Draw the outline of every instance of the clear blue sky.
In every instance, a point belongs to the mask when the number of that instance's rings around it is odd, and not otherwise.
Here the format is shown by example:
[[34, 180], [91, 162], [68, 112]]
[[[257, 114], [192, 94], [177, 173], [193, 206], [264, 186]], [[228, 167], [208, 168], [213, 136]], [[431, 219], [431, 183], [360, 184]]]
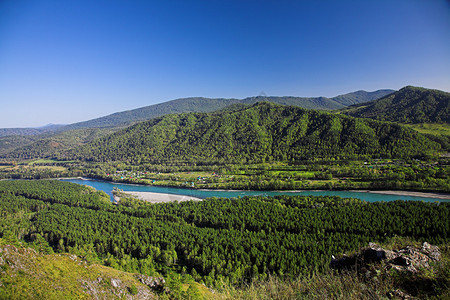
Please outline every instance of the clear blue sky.
[[116, 112], [191, 96], [238, 98], [257, 95], [264, 91], [267, 95], [284, 96], [333, 96], [357, 90], [398, 89], [407, 85], [413, 85], [450, 91], [450, 1], [443, 0], [303, 1], [277, 0], [131, 1], [0, 0], [0, 128], [38, 126], [50, 123], [70, 123], [86, 120]]

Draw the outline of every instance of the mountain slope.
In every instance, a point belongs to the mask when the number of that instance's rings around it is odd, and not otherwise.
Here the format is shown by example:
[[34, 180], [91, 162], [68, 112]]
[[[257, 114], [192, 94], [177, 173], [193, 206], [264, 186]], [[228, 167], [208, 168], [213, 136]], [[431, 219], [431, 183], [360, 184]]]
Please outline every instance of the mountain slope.
[[369, 118], [379, 120], [411, 124], [426, 123], [445, 123], [450, 124], [450, 94], [442, 91], [408, 86], [394, 93], [369, 103], [352, 106], [342, 111], [344, 114], [356, 117]]
[[76, 129], [60, 132], [48, 133], [37, 136], [14, 136], [0, 137], [0, 158], [15, 159], [27, 159], [47, 157], [54, 154], [59, 151], [64, 151], [77, 146], [85, 144], [95, 139], [112, 133], [120, 129], [119, 126], [115, 128], [94, 128]]
[[279, 104], [298, 106], [303, 108], [324, 110], [339, 109], [351, 104], [370, 101], [393, 92], [392, 90], [380, 90], [373, 92], [360, 91], [338, 96], [333, 98], [319, 97], [261, 97], [251, 97], [240, 100], [238, 99], [232, 99], [216, 98], [218, 99], [195, 97], [197, 98], [183, 98], [127, 111], [115, 113], [110, 115], [95, 119], [64, 126], [61, 130], [65, 130], [81, 128], [87, 128], [112, 127], [120, 125], [134, 123], [140, 121], [149, 120], [153, 118], [168, 114], [192, 112], [210, 112], [222, 109], [227, 106], [240, 103], [243, 104], [252, 104], [262, 101], [267, 101]]
[[11, 136], [15, 136], [19, 135], [24, 136], [34, 136], [38, 135], [55, 131], [65, 126], [66, 125], [49, 124], [41, 127], [31, 128], [0, 128], [0, 137]]
[[363, 103], [379, 99], [395, 92], [394, 90], [384, 89], [383, 90], [379, 90], [372, 92], [368, 92], [360, 90], [355, 92], [342, 95], [333, 98], [331, 99], [341, 104], [346, 106]]
[[109, 127], [113, 127], [124, 124], [147, 120], [167, 114], [181, 113], [186, 112], [211, 112], [239, 102], [237, 99], [217, 99], [199, 98], [184, 98], [153, 105], [131, 110], [116, 113], [95, 119], [68, 125], [63, 129], [94, 128]]
[[259, 103], [239, 111], [204, 114], [196, 113], [165, 116], [137, 124], [78, 148], [60, 157], [62, 159], [73, 159], [93, 161], [125, 161], [137, 163], [149, 162], [158, 163], [172, 163], [176, 162], [201, 163], [233, 162], [237, 163], [338, 157], [343, 158], [366, 157], [408, 157], [432, 154], [439, 150], [440, 146], [414, 131], [399, 125], [355, 118], [287, 106], [282, 106], [269, 103]]
[[46, 132], [46, 130], [45, 129], [35, 128], [0, 128], [0, 137], [11, 136], [17, 135], [26, 136], [33, 136], [41, 134]]
[[12, 135], [14, 136], [10, 136], [0, 137], [0, 157], [14, 150], [14, 149], [24, 147], [32, 143], [36, 140], [35, 136], [24, 136], [20, 135], [16, 136]]

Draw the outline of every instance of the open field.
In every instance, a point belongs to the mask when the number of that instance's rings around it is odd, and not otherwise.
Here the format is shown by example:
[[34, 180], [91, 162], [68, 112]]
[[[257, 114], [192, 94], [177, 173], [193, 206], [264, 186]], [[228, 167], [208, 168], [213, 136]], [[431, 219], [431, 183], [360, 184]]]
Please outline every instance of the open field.
[[32, 160], [27, 163], [28, 165], [45, 164], [62, 164], [72, 162], [70, 161], [61, 161], [50, 159], [39, 159], [35, 160]]
[[424, 134], [439, 135], [450, 136], [450, 125], [448, 124], [405, 124], [405, 126], [407, 126], [419, 132]]

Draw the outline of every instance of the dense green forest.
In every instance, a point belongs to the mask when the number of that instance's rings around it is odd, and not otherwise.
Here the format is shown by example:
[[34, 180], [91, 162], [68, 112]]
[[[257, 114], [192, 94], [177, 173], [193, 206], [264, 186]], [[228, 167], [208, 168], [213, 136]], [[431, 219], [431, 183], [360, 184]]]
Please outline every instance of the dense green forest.
[[424, 157], [437, 155], [441, 146], [413, 130], [398, 125], [302, 109], [297, 107], [276, 105], [268, 103], [258, 103], [250, 107], [238, 111], [204, 114], [197, 113], [170, 115], [143, 122], [60, 155], [58, 159], [102, 162], [111, 161], [120, 161], [130, 163], [202, 163], [206, 164], [221, 163], [238, 163], [243, 164], [253, 162], [278, 161], [293, 161], [305, 159], [337, 159], [383, 157]]
[[450, 93], [441, 91], [409, 86], [407, 86], [394, 93], [374, 101], [349, 107], [342, 110], [342, 113], [352, 116], [357, 117], [369, 118], [378, 120], [395, 122], [412, 124], [423, 123], [445, 123], [450, 124]]
[[403, 201], [368, 203], [355, 199], [344, 199], [337, 197], [314, 197], [282, 196], [273, 198], [251, 197], [232, 199], [220, 199], [212, 198], [197, 202], [150, 204], [126, 198], [117, 205], [111, 204], [105, 194], [84, 186], [59, 181], [0, 181], [0, 233], [4, 236], [9, 232], [44, 251], [71, 252], [115, 268], [131, 272], [138, 272], [149, 275], [174, 272], [186, 274], [211, 286], [224, 282], [239, 283], [255, 278], [264, 278], [270, 274], [289, 276], [327, 271], [331, 256], [355, 250], [371, 241], [383, 242], [394, 236], [407, 237], [436, 244], [444, 244], [449, 242], [450, 204], [446, 202], [434, 203]]

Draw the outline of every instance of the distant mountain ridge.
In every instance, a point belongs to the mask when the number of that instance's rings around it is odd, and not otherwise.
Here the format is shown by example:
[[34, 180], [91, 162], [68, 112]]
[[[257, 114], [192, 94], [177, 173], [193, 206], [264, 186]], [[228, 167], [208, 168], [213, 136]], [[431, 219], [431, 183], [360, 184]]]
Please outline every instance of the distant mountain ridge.
[[394, 92], [394, 90], [385, 90], [371, 92], [361, 91], [354, 92], [332, 98], [320, 97], [297, 97], [289, 96], [283, 97], [267, 96], [250, 97], [243, 99], [208, 98], [198, 97], [177, 99], [136, 109], [115, 113], [110, 115], [82, 122], [71, 124], [60, 129], [64, 130], [84, 128], [90, 128], [113, 127], [130, 123], [149, 120], [153, 118], [168, 114], [192, 112], [211, 112], [225, 108], [227, 106], [235, 104], [245, 104], [250, 105], [262, 101], [266, 101], [279, 104], [296, 106], [308, 109], [329, 110], [339, 109], [351, 104], [368, 102]]
[[16, 135], [25, 136], [29, 136], [38, 135], [43, 133], [46, 131], [36, 128], [0, 128], [0, 137], [12, 136]]
[[54, 130], [64, 126], [66, 126], [66, 124], [56, 124], [50, 123], [48, 124], [43, 126], [35, 127], [38, 129], [50, 130]]
[[271, 102], [285, 105], [296, 106], [309, 109], [317, 109], [326, 110], [343, 108], [349, 103], [356, 103], [369, 101], [394, 91], [391, 90], [380, 90], [372, 92], [359, 91], [331, 98], [321, 97], [265, 97], [251, 97], [240, 100], [239, 99], [183, 98], [127, 111], [120, 112], [92, 120], [66, 125], [55, 125], [51, 124], [37, 128], [12, 128], [0, 129], [0, 157], [15, 158], [32, 158], [51, 155], [57, 151], [61, 151], [88, 142], [94, 137], [99, 137], [141, 121], [145, 121], [150, 119], [168, 114], [195, 112], [229, 111], [247, 107], [258, 102]]
[[23, 128], [0, 128], [0, 137], [13, 136], [34, 136], [39, 135], [50, 132], [55, 131], [65, 126], [66, 125], [48, 124], [47, 125], [39, 127]]
[[341, 104], [346, 106], [358, 104], [367, 102], [375, 100], [383, 97], [393, 93], [395, 92], [394, 90], [386, 89], [381, 89], [383, 90], [379, 90], [372, 92], [368, 92], [361, 90], [354, 92], [342, 95], [332, 98], [335, 101]]
[[342, 113], [354, 117], [369, 118], [377, 120], [403, 123], [408, 124], [431, 123], [445, 123], [450, 124], [450, 93], [442, 91], [410, 86], [407, 86], [396, 92], [369, 103], [359, 104], [343, 109]]
[[65, 131], [74, 129], [91, 128], [98, 128], [123, 126], [141, 121], [144, 121], [167, 114], [183, 113], [190, 112], [210, 112], [222, 109], [233, 104], [240, 104], [251, 105], [257, 102], [266, 101], [279, 104], [297, 106], [308, 109], [329, 110], [340, 109], [352, 104], [363, 103], [374, 100], [394, 92], [394, 90], [383, 89], [372, 92], [358, 91], [330, 98], [324, 97], [301, 97], [287, 96], [283, 97], [271, 96], [264, 96], [250, 97], [243, 99], [210, 98], [196, 97], [176, 99], [161, 103], [130, 110], [115, 113], [94, 119], [67, 125], [49, 124], [41, 127], [25, 128], [0, 128], [0, 137], [17, 135], [26, 136], [33, 136], [55, 131]]

